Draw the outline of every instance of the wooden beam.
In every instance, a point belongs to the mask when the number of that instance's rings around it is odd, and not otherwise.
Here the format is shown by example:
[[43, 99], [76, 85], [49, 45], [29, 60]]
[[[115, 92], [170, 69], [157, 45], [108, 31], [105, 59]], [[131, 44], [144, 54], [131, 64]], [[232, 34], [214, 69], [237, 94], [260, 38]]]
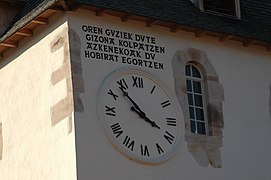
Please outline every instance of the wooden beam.
[[148, 22], [146, 22], [146, 27], [150, 27], [154, 26], [157, 22], [160, 22], [157, 20], [152, 20]]
[[61, 0], [61, 4], [64, 10], [66, 11], [70, 11], [70, 8], [65, 0]]
[[219, 38], [220, 43], [221, 42], [225, 42], [227, 40], [232, 37], [232, 35], [224, 34], [225, 35], [221, 35]]
[[22, 29], [18, 31], [14, 34], [19, 35], [29, 37], [33, 35], [33, 31], [29, 29]]
[[101, 16], [107, 12], [107, 10], [105, 9], [98, 9], [96, 12], [96, 16]]
[[14, 48], [18, 47], [18, 42], [8, 40], [3, 42], [0, 44], [2, 46]]
[[174, 26], [170, 27], [170, 31], [173, 32], [177, 32], [180, 28], [180, 26], [178, 25], [172, 25]]
[[203, 36], [207, 31], [202, 29], [199, 30], [195, 32], [194, 33], [197, 38], [199, 38]]
[[45, 18], [39, 17], [31, 21], [34, 23], [43, 25], [48, 24], [48, 18]]
[[266, 48], [267, 51], [271, 51], [271, 44], [269, 44]]
[[127, 22], [132, 16], [133, 15], [125, 15], [121, 17], [121, 21], [123, 22]]
[[249, 39], [242, 42], [242, 43], [244, 47], [246, 47], [250, 46], [253, 42], [254, 41]]
[[3, 54], [1, 52], [0, 55], [0, 59], [3, 58]]
[[61, 6], [54, 6], [56, 7], [51, 7], [47, 10], [54, 12], [57, 12], [55, 13], [60, 12], [64, 12], [65, 11], [63, 7]]

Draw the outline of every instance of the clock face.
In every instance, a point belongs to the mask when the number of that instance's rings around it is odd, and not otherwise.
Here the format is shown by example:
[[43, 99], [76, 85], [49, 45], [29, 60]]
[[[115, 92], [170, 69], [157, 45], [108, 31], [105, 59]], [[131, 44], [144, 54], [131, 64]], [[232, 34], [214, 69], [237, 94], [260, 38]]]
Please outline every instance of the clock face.
[[161, 163], [172, 158], [177, 151], [182, 137], [183, 128], [183, 124], [180, 117], [180, 109], [175, 97], [161, 81], [149, 73], [138, 69], [122, 69], [110, 74], [102, 84], [97, 100], [97, 104], [99, 119], [104, 127], [106, 135], [115, 148], [122, 154], [134, 161], [147, 164], [154, 164]]

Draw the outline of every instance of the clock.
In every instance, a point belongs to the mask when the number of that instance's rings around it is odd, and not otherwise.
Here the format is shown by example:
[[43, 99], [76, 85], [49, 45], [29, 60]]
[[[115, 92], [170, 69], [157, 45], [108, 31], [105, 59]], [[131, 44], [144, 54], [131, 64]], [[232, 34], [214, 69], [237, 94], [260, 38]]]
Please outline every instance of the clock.
[[145, 164], [157, 164], [162, 163], [172, 158], [178, 150], [183, 136], [183, 122], [181, 116], [180, 117], [181, 110], [174, 95], [166, 85], [160, 80], [149, 72], [138, 69], [124, 68], [111, 73], [104, 80], [99, 91], [97, 99], [97, 109], [99, 120], [109, 141], [119, 152], [131, 160]]

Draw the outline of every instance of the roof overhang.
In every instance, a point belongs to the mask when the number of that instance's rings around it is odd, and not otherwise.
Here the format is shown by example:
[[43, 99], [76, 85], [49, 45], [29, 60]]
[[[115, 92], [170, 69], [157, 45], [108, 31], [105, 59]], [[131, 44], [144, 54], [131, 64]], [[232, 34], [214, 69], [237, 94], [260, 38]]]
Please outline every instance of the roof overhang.
[[156, 19], [151, 18], [128, 13], [112, 9], [110, 9], [91, 4], [79, 3], [67, 4], [65, 0], [45, 0], [35, 8], [28, 13], [16, 22], [0, 39], [0, 58], [2, 58], [4, 54], [8, 49], [13, 48], [17, 48], [19, 41], [27, 37], [33, 36], [33, 31], [36, 27], [48, 24], [49, 22], [49, 18], [57, 14], [62, 13], [66, 11], [71, 11], [75, 10], [79, 8], [87, 10], [94, 12], [97, 16], [101, 16], [106, 14], [119, 17], [122, 22], [125, 22], [131, 20], [139, 21], [145, 23], [145, 26], [150, 28], [155, 25], [166, 27], [172, 32], [185, 31], [193, 33], [195, 37], [200, 38], [206, 36], [213, 37], [222, 42], [229, 40], [238, 41], [242, 46], [247, 47], [253, 45], [264, 47], [267, 51], [271, 51], [271, 42], [253, 39], [232, 34], [227, 34], [210, 30], [183, 24]]

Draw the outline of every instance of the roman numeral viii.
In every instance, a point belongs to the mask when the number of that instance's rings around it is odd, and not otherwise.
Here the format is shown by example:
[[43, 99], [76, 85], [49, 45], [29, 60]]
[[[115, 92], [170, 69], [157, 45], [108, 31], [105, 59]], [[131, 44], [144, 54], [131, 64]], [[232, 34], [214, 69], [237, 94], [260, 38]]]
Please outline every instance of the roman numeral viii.
[[113, 132], [113, 134], [115, 134], [117, 138], [123, 133], [122, 129], [119, 123], [116, 123], [110, 126]]

